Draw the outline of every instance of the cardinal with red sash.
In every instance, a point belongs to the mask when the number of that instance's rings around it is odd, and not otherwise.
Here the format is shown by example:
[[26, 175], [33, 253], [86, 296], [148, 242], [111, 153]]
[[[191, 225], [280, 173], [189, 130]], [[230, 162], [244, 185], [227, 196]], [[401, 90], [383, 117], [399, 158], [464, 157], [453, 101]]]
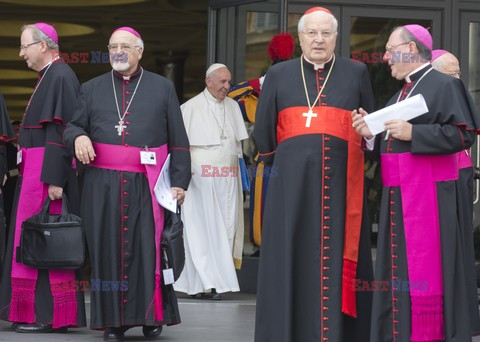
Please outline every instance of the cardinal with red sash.
[[328, 9], [316, 7], [307, 11], [298, 23], [300, 43], [303, 53], [301, 57], [272, 66], [267, 73], [257, 110], [254, 135], [259, 148], [260, 159], [276, 170], [276, 176], [270, 178], [265, 201], [258, 284], [255, 341], [313, 342], [324, 341], [368, 341], [370, 324], [371, 292], [356, 290], [358, 282], [370, 282], [373, 278], [369, 231], [364, 196], [363, 151], [352, 125], [350, 111], [360, 107], [373, 109], [373, 94], [366, 66], [338, 56], [334, 52], [337, 35], [337, 21]]

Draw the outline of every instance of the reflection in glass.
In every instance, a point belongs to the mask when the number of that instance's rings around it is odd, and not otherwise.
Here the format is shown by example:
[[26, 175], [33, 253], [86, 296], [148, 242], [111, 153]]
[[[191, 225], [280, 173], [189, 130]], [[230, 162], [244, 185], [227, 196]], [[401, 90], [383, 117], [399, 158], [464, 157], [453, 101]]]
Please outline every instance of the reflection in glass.
[[468, 72], [469, 74], [468, 89], [475, 103], [477, 108], [480, 109], [480, 68], [479, 61], [478, 57], [480, 52], [480, 23], [476, 22], [471, 22], [469, 26], [469, 41]]
[[[395, 27], [412, 23], [416, 23], [426, 27], [432, 27], [431, 21], [425, 20], [392, 19], [384, 18], [356, 17], [351, 17], [350, 48], [350, 58], [360, 61], [366, 64], [368, 69], [375, 97], [375, 103], [376, 109], [382, 108], [394, 94], [403, 85], [403, 81], [398, 81], [391, 76], [391, 72], [387, 63], [383, 62], [383, 56], [385, 52], [385, 46], [392, 31]], [[365, 167], [365, 184], [367, 195], [367, 205], [370, 221], [372, 224], [372, 243], [376, 246], [376, 235], [378, 228], [380, 200], [382, 188], [381, 181], [380, 168], [377, 161], [366, 158]]]
[[272, 37], [277, 33], [278, 21], [278, 17], [277, 13], [257, 12], [248, 12], [246, 18], [247, 22], [246, 29], [246, 44], [245, 67], [245, 77], [247, 80], [259, 77], [265, 74], [270, 64], [267, 52], [267, 47]]
[[[477, 109], [480, 110], [480, 70], [478, 57], [480, 52], [480, 23], [476, 22], [469, 22], [469, 36], [468, 45], [469, 49], [468, 60], [468, 69], [468, 89]], [[477, 136], [477, 142], [471, 149], [471, 153], [474, 164], [478, 167], [480, 165], [479, 146], [480, 138]], [[474, 190], [474, 202], [478, 207], [479, 195], [479, 181], [476, 179]], [[480, 217], [476, 214], [477, 210], [474, 210], [474, 227], [478, 227], [480, 223]], [[480, 251], [476, 243], [475, 247], [477, 256], [480, 255]], [[479, 234], [477, 229], [476, 240]]]
[[415, 23], [427, 27], [432, 27], [431, 20], [405, 19], [372, 18], [366, 17], [351, 17], [350, 50], [350, 57], [367, 64], [375, 96], [376, 107], [380, 108], [384, 106], [390, 98], [402, 85], [402, 81], [396, 81], [391, 75], [390, 69], [387, 63], [381, 61], [385, 52], [385, 46], [392, 31], [395, 27]]
[[[268, 56], [267, 49], [269, 43], [272, 37], [278, 33], [278, 14], [265, 12], [247, 12], [246, 39], [245, 78], [247, 80], [259, 77], [265, 74], [272, 63]], [[294, 36], [296, 41], [296, 48], [292, 58], [296, 58], [302, 54], [298, 43], [297, 24], [302, 14], [288, 14], [288, 32]]]

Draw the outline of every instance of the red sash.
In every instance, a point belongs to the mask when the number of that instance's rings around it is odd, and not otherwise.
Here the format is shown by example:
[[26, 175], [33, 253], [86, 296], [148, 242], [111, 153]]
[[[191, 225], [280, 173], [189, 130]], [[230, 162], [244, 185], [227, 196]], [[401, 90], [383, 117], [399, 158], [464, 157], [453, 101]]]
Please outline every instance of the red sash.
[[308, 107], [291, 107], [278, 112], [277, 139], [278, 144], [289, 138], [301, 135], [312, 134], [328, 134], [348, 142], [348, 153], [346, 187], [345, 237], [344, 242], [342, 284], [342, 312], [353, 317], [357, 317], [356, 304], [355, 283], [362, 218], [364, 187], [364, 154], [361, 148], [361, 138], [355, 131], [352, 126], [351, 111], [327, 106], [318, 106], [313, 108], [318, 117], [311, 118], [310, 127], [306, 127], [306, 118], [302, 115], [308, 111]]

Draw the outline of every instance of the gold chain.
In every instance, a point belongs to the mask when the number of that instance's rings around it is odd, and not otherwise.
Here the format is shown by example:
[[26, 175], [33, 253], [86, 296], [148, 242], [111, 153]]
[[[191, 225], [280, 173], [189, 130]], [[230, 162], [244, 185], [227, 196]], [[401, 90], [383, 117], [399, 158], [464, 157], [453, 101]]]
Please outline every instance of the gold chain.
[[309, 111], [313, 111], [312, 110], [319, 99], [329, 79], [331, 72], [333, 69], [335, 62], [335, 54], [333, 54], [333, 61], [322, 88], [318, 94], [312, 106], [310, 106], [310, 102], [304, 73], [303, 62], [304, 56], [303, 53], [300, 59], [302, 77], [305, 93], [307, 100]]

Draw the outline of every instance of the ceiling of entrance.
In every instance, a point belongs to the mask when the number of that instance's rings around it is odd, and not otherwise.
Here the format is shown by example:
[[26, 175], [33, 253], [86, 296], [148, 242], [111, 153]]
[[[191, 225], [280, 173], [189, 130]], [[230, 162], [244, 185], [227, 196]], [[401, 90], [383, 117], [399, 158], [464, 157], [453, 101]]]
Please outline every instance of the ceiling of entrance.
[[111, 69], [109, 63], [101, 58], [102, 54], [107, 52], [106, 46], [112, 30], [120, 26], [132, 26], [141, 34], [145, 44], [145, 50], [141, 63], [145, 69], [162, 74], [184, 65], [183, 99], [188, 99], [203, 89], [206, 53], [207, 21], [207, 0], [0, 0], [0, 91], [4, 96], [11, 119], [20, 119], [36, 81], [37, 73], [28, 69], [26, 63], [19, 57], [20, 29], [22, 25], [38, 22], [46, 22], [54, 25], [58, 32], [61, 53], [71, 58], [70, 63], [80, 81], [84, 82]]

